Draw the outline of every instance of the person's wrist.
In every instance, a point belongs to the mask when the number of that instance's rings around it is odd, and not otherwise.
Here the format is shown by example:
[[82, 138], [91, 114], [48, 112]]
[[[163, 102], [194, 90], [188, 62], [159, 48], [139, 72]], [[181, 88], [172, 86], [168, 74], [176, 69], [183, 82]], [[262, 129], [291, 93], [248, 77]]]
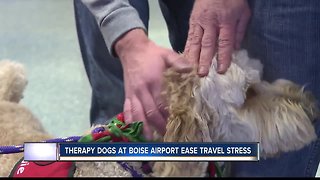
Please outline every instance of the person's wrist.
[[150, 40], [148, 38], [144, 30], [140, 29], [134, 29], [127, 32], [115, 42], [114, 49], [117, 56], [121, 59], [124, 55], [134, 51], [135, 52], [140, 50], [148, 44]]

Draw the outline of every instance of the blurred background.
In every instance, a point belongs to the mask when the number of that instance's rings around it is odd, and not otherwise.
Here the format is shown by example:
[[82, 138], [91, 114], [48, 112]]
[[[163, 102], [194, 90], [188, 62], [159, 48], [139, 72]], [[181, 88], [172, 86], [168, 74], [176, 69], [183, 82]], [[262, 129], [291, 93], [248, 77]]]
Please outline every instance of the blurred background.
[[[9, 59], [20, 62], [26, 67], [29, 82], [22, 101], [43, 123], [48, 132], [57, 137], [79, 135], [89, 128], [89, 114], [91, 95], [91, 89], [82, 62], [75, 26], [73, 4], [73, 0], [0, 0], [0, 59]], [[150, 38], [154, 40], [160, 45], [169, 47], [169, 41], [167, 37], [167, 30], [158, 5], [158, 1], [152, 0], [150, 3]]]
[[[83, 66], [76, 33], [72, 0], [0, 0], [0, 59], [9, 59], [20, 62], [26, 67], [29, 82], [21, 103], [28, 107], [42, 122], [47, 131], [54, 136], [58, 137], [62, 137], [74, 135], [80, 135], [89, 128], [89, 114], [91, 94], [90, 86]], [[160, 45], [170, 48], [168, 38], [167, 29], [156, 0], [149, 0], [150, 8], [149, 37]], [[319, 169], [316, 176], [320, 177]]]

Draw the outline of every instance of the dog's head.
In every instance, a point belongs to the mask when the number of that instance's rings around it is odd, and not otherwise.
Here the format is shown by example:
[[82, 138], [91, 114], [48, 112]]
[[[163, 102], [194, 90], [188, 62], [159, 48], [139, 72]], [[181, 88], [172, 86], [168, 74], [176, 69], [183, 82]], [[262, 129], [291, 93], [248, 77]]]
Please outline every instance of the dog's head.
[[207, 77], [200, 79], [199, 89], [195, 91], [198, 95], [202, 97], [201, 99], [205, 100], [210, 107], [213, 108], [222, 105], [230, 105], [236, 107], [240, 107], [245, 101], [248, 88], [253, 84], [260, 82], [260, 78], [262, 73], [262, 64], [257, 60], [249, 59], [247, 52], [244, 50], [233, 53], [232, 61], [230, 66], [226, 73], [222, 74], [217, 73], [216, 69], [217, 63], [216, 57], [214, 59], [210, 71]]
[[184, 74], [178, 73], [171, 69], [166, 72], [165, 77], [166, 81], [164, 94], [167, 98], [169, 113], [170, 115], [168, 119], [167, 132], [164, 140], [176, 142], [177, 141], [211, 141], [211, 139], [206, 136], [212, 136], [205, 133], [206, 131], [207, 124], [213, 121], [223, 114], [231, 110], [227, 107], [241, 107], [245, 102], [248, 90], [250, 86], [261, 81], [262, 65], [259, 60], [250, 59], [246, 51], [244, 50], [233, 53], [231, 65], [225, 74], [218, 74], [216, 70], [217, 63], [216, 56], [213, 60], [208, 76], [201, 78], [200, 79], [195, 71]]
[[16, 62], [9, 60], [1, 60], [0, 63], [0, 100], [15, 102], [19, 102], [22, 98], [23, 96], [23, 92], [27, 84], [27, 80], [25, 71], [23, 65], [17, 62]]

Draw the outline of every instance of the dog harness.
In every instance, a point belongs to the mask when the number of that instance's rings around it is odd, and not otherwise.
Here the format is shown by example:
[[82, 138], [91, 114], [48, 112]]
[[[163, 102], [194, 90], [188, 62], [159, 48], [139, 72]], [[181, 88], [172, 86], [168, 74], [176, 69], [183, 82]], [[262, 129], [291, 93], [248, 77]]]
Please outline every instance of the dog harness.
[[23, 160], [23, 157], [15, 166], [11, 172], [11, 173], [9, 177], [14, 177], [12, 178], [19, 177], [73, 177], [75, 170], [75, 163], [73, 162], [27, 162]]
[[[110, 123], [106, 127], [98, 127], [93, 130], [91, 134], [81, 137], [77, 142], [144, 142], [146, 141], [142, 135], [143, 123], [141, 122], [134, 122], [130, 124], [125, 124], [123, 112], [116, 116], [112, 118]], [[22, 158], [15, 166], [11, 172], [10, 177], [72, 177], [76, 169], [75, 162], [26, 162]], [[208, 175], [211, 177], [221, 177], [221, 173], [219, 167], [214, 162], [210, 162], [208, 168]], [[118, 162], [124, 169], [130, 172], [133, 177], [144, 177], [136, 171], [133, 167], [124, 162]], [[147, 162], [143, 162], [141, 168], [144, 173], [148, 174], [152, 171], [150, 167]]]

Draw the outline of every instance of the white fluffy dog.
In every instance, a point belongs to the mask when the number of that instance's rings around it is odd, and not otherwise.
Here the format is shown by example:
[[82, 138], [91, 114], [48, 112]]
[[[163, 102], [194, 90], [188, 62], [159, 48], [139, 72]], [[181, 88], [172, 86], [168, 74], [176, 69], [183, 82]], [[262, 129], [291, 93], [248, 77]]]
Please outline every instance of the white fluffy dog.
[[[207, 77], [199, 79], [195, 72], [188, 74], [179, 74], [172, 71], [167, 72], [166, 76], [167, 80], [165, 95], [168, 97], [169, 111], [170, 116], [168, 120], [166, 133], [164, 137], [164, 141], [169, 142], [260, 142], [260, 156], [263, 158], [271, 157], [283, 152], [293, 151], [298, 150], [307, 145], [317, 138], [312, 122], [319, 115], [317, 107], [317, 103], [311, 93], [304, 91], [304, 88], [299, 86], [288, 80], [280, 79], [272, 83], [269, 83], [261, 80], [261, 76], [263, 67], [260, 61], [249, 58], [245, 49], [234, 53], [231, 65], [227, 72], [223, 75], [216, 73], [216, 59], [214, 59], [211, 69]], [[204, 176], [206, 172], [207, 162], [174, 163], [168, 162], [159, 162], [155, 164], [154, 171], [160, 173], [157, 175], [164, 176], [174, 175], [181, 176]]]

